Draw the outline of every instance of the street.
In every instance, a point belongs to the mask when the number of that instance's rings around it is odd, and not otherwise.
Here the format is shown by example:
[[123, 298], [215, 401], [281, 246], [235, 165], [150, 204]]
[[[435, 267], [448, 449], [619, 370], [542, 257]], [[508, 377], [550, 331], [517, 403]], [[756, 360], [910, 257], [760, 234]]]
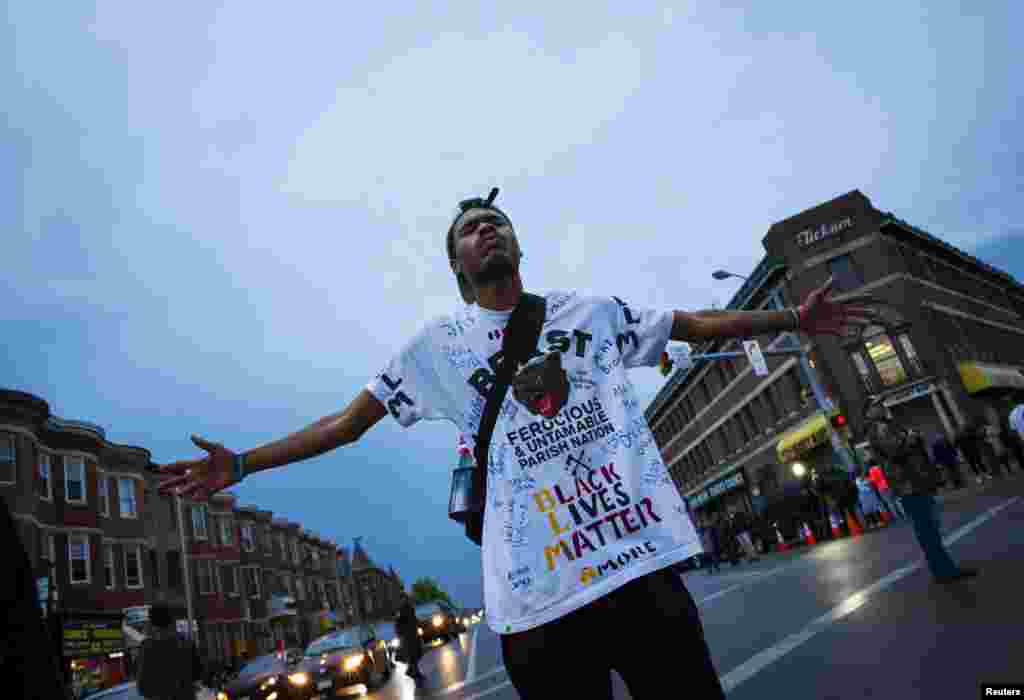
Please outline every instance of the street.
[[[710, 648], [730, 699], [741, 700], [771, 697], [814, 700], [833, 698], [976, 698], [982, 682], [1023, 682], [1019, 646], [1024, 613], [1017, 588], [1024, 564], [1024, 478], [1019, 476], [948, 498], [943, 504], [943, 532], [955, 560], [982, 570], [975, 580], [942, 586], [931, 582], [909, 524], [897, 523], [862, 536], [766, 556], [755, 564], [725, 565], [717, 575], [689, 571], [684, 578], [700, 607]], [[445, 697], [454, 700], [510, 700], [517, 697], [502, 667], [498, 637], [483, 623], [471, 627], [458, 641], [429, 650], [420, 666], [428, 680], [417, 690], [401, 666], [387, 686], [367, 696], [373, 698]], [[653, 669], [665, 675], [666, 696], [685, 697], [685, 659], [677, 669]], [[617, 700], [631, 697], [620, 680], [613, 677]]]

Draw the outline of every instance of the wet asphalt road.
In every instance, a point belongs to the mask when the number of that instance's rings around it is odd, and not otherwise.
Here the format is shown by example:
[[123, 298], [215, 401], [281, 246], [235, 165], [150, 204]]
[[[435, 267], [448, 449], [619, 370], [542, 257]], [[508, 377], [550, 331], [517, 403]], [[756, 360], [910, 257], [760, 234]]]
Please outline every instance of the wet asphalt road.
[[[955, 559], [983, 570], [978, 579], [944, 586], [931, 582], [909, 525], [897, 524], [856, 537], [762, 558], [760, 562], [723, 567], [717, 576], [693, 571], [683, 577], [701, 609], [708, 642], [730, 700], [864, 698], [977, 698], [982, 681], [1024, 682], [1024, 499], [1024, 478], [1016, 477], [944, 504], [943, 530]], [[418, 687], [405, 675], [402, 664], [386, 686], [366, 696], [377, 699], [436, 697], [454, 700], [511, 700], [517, 696], [502, 668], [499, 639], [485, 624], [477, 624], [456, 641], [430, 649], [420, 666], [428, 679]], [[685, 697], [685, 658], [674, 668], [653, 670], [665, 676], [666, 697]], [[613, 674], [616, 700], [630, 697], [623, 683]]]

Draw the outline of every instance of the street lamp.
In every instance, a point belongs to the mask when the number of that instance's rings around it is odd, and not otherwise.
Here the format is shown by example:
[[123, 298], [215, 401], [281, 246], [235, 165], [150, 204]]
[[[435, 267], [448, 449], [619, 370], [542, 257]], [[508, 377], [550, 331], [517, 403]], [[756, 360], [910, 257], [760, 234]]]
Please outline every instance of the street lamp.
[[[798, 335], [794, 334], [798, 346], [796, 352], [798, 356], [802, 375], [814, 394], [819, 409], [822, 413], [826, 413], [834, 408], [831, 400], [827, 398], [821, 385], [815, 368], [803, 348], [803, 344]], [[850, 474], [854, 471], [855, 465], [849, 454], [839, 443], [834, 432], [830, 429], [830, 433], [833, 439], [833, 451], [844, 465]], [[767, 308], [773, 308], [781, 311], [785, 306], [779, 288], [774, 288], [769, 292], [770, 304]], [[738, 277], [748, 281], [747, 277], [723, 270], [718, 270], [711, 274], [717, 280], [723, 280], [732, 277]]]
[[724, 270], [718, 270], [712, 273], [712, 277], [717, 280], [721, 281], [727, 279], [731, 277], [736, 277], [745, 280], [749, 280], [749, 278], [738, 274], [729, 272]]
[[793, 473], [796, 477], [801, 478], [806, 474], [806, 468], [801, 462], [797, 462], [793, 464], [792, 469]]

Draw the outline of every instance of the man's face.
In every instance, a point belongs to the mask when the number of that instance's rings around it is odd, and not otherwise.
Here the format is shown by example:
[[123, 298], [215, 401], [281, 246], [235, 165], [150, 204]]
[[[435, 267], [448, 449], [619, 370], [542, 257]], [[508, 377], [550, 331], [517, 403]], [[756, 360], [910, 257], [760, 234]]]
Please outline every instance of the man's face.
[[477, 287], [500, 281], [509, 277], [518, 269], [520, 254], [519, 247], [510, 222], [499, 212], [487, 209], [473, 209], [461, 215], [453, 234], [455, 249], [455, 266]]

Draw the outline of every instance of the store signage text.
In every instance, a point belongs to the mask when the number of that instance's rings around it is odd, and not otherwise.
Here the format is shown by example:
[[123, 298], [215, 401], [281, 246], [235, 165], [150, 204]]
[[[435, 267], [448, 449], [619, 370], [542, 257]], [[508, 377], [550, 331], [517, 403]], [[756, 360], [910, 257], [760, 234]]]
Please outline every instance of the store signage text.
[[799, 246], [804, 247], [808, 246], [837, 234], [852, 227], [854, 222], [852, 217], [845, 218], [828, 224], [823, 224], [817, 227], [804, 230], [800, 232], [796, 235], [796, 240]]
[[687, 499], [687, 502], [690, 507], [698, 507], [722, 494], [739, 487], [744, 484], [744, 477], [742, 472], [739, 472], [727, 478], [713, 484], [706, 489]]
[[65, 624], [63, 631], [63, 646], [65, 655], [74, 657], [100, 655], [122, 650], [126, 647], [120, 621], [104, 621], [102, 622], [69, 622]]

